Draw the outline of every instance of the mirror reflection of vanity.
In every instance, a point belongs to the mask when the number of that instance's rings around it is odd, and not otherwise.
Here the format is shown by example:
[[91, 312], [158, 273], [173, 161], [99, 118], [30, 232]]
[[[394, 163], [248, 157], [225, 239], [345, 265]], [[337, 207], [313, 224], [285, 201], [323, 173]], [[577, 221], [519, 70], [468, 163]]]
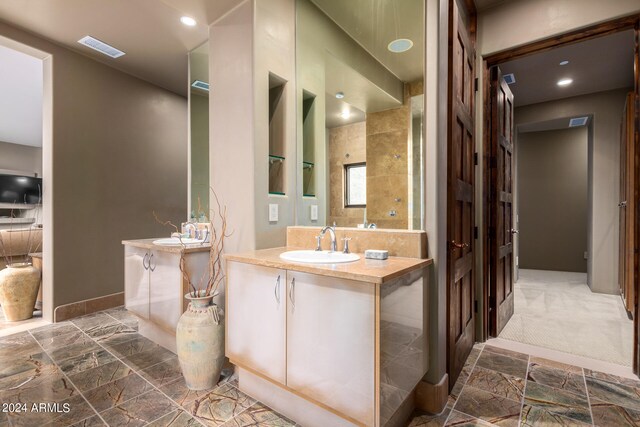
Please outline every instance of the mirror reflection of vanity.
[[209, 83], [209, 68], [208, 64], [209, 58], [209, 43], [205, 42], [189, 53], [189, 82], [190, 86], [189, 99], [189, 123], [190, 135], [189, 154], [190, 158], [189, 179], [189, 209], [190, 215], [198, 216], [198, 212], [204, 212], [208, 217], [209, 207]]
[[423, 114], [424, 37], [423, 32], [423, 2], [419, 0], [375, 0], [354, 2], [339, 0], [296, 0], [297, 136], [297, 225], [321, 225], [334, 223], [340, 227], [353, 227], [374, 224], [379, 228], [422, 229], [424, 215], [422, 118]]

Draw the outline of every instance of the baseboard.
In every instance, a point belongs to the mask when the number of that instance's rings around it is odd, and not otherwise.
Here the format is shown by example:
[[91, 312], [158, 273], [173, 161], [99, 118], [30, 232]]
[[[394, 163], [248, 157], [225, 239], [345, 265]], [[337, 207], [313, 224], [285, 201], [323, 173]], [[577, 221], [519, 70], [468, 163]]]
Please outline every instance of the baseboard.
[[416, 388], [416, 394], [415, 403], [417, 408], [432, 414], [440, 414], [445, 408], [449, 397], [448, 374], [445, 374], [437, 384], [433, 384], [423, 381], [418, 384]]
[[124, 304], [124, 292], [120, 292], [100, 297], [85, 300], [63, 305], [56, 307], [54, 311], [54, 322], [59, 322], [100, 311], [120, 306]]

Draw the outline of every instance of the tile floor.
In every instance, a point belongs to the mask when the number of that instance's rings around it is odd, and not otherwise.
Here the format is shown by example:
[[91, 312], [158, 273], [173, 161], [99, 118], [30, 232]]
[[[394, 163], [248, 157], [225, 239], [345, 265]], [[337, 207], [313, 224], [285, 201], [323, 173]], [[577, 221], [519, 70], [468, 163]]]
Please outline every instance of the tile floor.
[[447, 407], [440, 415], [414, 414], [409, 427], [464, 426], [598, 426], [603, 427], [640, 426], [640, 381], [615, 376], [487, 345], [477, 344], [468, 358], [464, 368], [449, 397]]
[[[13, 412], [0, 411], [0, 427], [35, 426], [215, 426], [234, 427], [257, 426], [295, 426], [293, 422], [239, 391], [234, 377], [227, 372], [218, 386], [211, 390], [196, 392], [186, 389], [175, 354], [137, 334], [137, 321], [122, 307], [56, 324], [42, 327], [0, 338], [0, 405], [12, 405]], [[478, 344], [472, 352], [443, 413], [438, 415], [414, 414], [410, 426], [479, 425], [521, 426], [580, 425], [616, 426], [640, 425], [640, 382], [591, 371], [489, 346]], [[33, 403], [51, 405], [33, 408]]]

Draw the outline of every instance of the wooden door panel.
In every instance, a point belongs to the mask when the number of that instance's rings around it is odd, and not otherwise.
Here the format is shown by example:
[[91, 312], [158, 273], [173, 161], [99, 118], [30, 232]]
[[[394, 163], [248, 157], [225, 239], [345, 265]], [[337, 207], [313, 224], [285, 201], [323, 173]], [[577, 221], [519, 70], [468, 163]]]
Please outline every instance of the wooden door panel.
[[447, 359], [450, 387], [454, 384], [458, 377], [475, 340], [474, 291], [474, 220], [475, 216], [474, 205], [474, 153], [475, 149], [474, 132], [474, 101], [475, 93], [474, 76], [475, 52], [473, 36], [468, 13], [458, 2], [452, 0], [450, 20], [451, 25], [449, 58], [450, 62], [449, 121], [447, 153], [448, 157], [448, 193], [447, 238], [448, 242], [447, 263], [448, 332]]
[[492, 100], [491, 121], [490, 156], [489, 166], [490, 170], [489, 231], [489, 270], [490, 296], [489, 300], [490, 310], [490, 334], [497, 337], [514, 313], [513, 277], [513, 151], [513, 96], [498, 67], [492, 67], [491, 72], [491, 94]]

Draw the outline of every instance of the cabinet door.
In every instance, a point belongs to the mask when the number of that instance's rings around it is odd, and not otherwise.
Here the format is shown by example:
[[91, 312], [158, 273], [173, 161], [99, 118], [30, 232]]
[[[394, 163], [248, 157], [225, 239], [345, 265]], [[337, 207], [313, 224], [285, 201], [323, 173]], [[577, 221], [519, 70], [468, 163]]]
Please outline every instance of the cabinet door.
[[285, 286], [286, 274], [285, 270], [257, 266], [229, 261], [227, 265], [226, 312], [227, 335], [226, 340], [226, 354], [231, 361], [254, 370], [280, 383], [285, 384], [285, 313]]
[[287, 307], [287, 386], [336, 410], [366, 425], [374, 425], [374, 413], [375, 303], [375, 288], [372, 284], [289, 271], [287, 277], [288, 300]]
[[182, 276], [179, 267], [180, 254], [161, 251], [150, 251], [150, 259], [149, 263], [150, 275], [149, 306], [149, 319], [163, 329], [170, 332], [175, 332], [178, 321], [182, 313], [182, 284], [181, 280]]
[[149, 319], [149, 275], [147, 267], [148, 265], [149, 254], [147, 250], [126, 245], [124, 248], [125, 258], [125, 307], [131, 312], [144, 319]]

